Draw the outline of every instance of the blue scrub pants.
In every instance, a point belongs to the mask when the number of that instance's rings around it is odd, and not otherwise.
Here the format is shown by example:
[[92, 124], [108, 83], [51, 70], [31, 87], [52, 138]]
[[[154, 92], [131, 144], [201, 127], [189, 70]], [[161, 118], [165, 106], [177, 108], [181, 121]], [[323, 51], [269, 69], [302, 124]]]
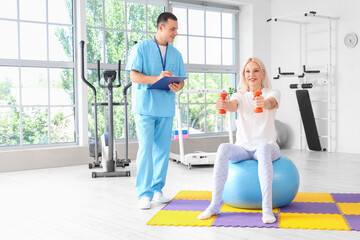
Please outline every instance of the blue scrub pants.
[[154, 193], [161, 192], [165, 184], [169, 160], [169, 156], [173, 121], [173, 117], [159, 117], [139, 114], [135, 114], [135, 122], [136, 126], [138, 143], [139, 145], [136, 163], [137, 163], [136, 189], [138, 198], [147, 196], [152, 200]]

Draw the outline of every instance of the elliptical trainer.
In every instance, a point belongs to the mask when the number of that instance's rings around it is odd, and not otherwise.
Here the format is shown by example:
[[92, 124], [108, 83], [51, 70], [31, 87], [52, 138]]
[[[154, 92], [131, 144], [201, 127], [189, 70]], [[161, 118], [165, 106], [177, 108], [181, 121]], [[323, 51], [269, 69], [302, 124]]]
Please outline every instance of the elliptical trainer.
[[[113, 133], [113, 105], [125, 105], [126, 140], [126, 148], [127, 148], [128, 133], [127, 114], [127, 97], [124, 104], [119, 103], [115, 104], [113, 102], [113, 88], [119, 88], [121, 85], [120, 79], [121, 71], [120, 72], [121, 62], [119, 59], [118, 70], [118, 84], [114, 84], [116, 79], [117, 74], [115, 70], [104, 70], [104, 84], [101, 83], [100, 68], [100, 60], [97, 61], [98, 84], [100, 88], [108, 90], [108, 103], [97, 103], [96, 90], [92, 84], [86, 80], [84, 70], [84, 41], [80, 41], [81, 53], [82, 80], [91, 88], [94, 94], [94, 103], [91, 105], [94, 106], [95, 134], [95, 142], [94, 144], [95, 148], [93, 154], [95, 161], [93, 166], [98, 166], [102, 165], [104, 172], [92, 172], [92, 178], [101, 177], [115, 177], [130, 176], [130, 171], [116, 171], [116, 166], [124, 167], [129, 165], [130, 161], [128, 158], [128, 153], [126, 149], [126, 159], [120, 162], [117, 158], [117, 153], [115, 149], [115, 143]], [[108, 132], [103, 135], [101, 139], [101, 155], [99, 152], [98, 141], [97, 118], [97, 106], [108, 106]], [[124, 93], [126, 96], [126, 91], [131, 85], [131, 83], [124, 88]], [[97, 159], [100, 155], [102, 158], [101, 162]], [[88, 168], [92, 168], [91, 163]], [[91, 150], [90, 155], [92, 156]]]

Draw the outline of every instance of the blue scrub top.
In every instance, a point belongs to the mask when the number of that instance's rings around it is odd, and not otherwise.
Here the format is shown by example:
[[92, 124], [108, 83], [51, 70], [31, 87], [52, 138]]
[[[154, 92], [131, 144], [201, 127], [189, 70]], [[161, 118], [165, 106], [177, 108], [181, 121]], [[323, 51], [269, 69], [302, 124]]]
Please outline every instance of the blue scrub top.
[[[152, 84], [142, 84], [132, 83], [133, 105], [133, 110], [135, 114], [141, 114], [162, 117], [174, 117], [175, 113], [175, 93], [170, 90], [163, 90], [153, 89], [149, 90], [148, 88]], [[161, 58], [158, 47], [152, 39], [148, 39], [143, 41], [142, 41], [133, 46], [128, 62], [126, 66], [126, 71], [130, 72], [132, 69], [149, 76], [159, 76], [163, 70]], [[165, 71], [169, 71], [173, 73], [174, 76], [181, 76], [185, 77], [186, 73], [181, 53], [170, 43], [168, 43], [166, 57], [166, 62]]]

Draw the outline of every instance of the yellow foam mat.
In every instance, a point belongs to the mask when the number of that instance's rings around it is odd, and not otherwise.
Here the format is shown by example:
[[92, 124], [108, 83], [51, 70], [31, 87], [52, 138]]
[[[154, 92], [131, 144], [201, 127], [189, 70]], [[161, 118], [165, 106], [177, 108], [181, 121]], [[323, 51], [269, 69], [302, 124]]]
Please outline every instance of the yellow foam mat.
[[174, 199], [191, 200], [211, 200], [212, 198], [212, 192], [210, 191], [180, 191], [174, 198]]
[[329, 203], [333, 203], [335, 202], [332, 197], [330, 193], [298, 193], [294, 199], [293, 202], [318, 202]]
[[211, 217], [210, 219], [204, 220], [200, 220], [196, 217], [202, 212], [200, 211], [167, 211], [161, 210], [146, 224], [149, 225], [164, 225], [185, 226], [206, 226], [210, 227], [215, 216]]
[[[224, 205], [223, 203], [220, 209], [221, 212], [245, 212], [258, 213], [262, 213], [262, 210], [260, 209], [253, 210], [251, 209], [242, 209], [230, 206], [224, 203]], [[273, 209], [274, 214], [279, 212], [279, 208], [277, 208]]]
[[337, 205], [340, 209], [343, 214], [348, 215], [360, 215], [360, 203], [337, 203]]
[[312, 229], [316, 229], [339, 230], [345, 230], [349, 231], [350, 230], [346, 223], [341, 215], [333, 214], [315, 214], [293, 213], [280, 213], [279, 216], [280, 221], [279, 228]]

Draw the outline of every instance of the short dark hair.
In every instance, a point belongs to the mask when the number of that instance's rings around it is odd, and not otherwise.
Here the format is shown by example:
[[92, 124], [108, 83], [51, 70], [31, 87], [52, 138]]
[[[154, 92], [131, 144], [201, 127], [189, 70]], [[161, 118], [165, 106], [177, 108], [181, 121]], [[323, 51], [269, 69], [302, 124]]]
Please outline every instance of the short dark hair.
[[161, 23], [166, 22], [167, 22], [169, 18], [175, 21], [177, 21], [178, 20], [176, 16], [173, 13], [169, 12], [165, 12], [161, 13], [158, 17], [157, 22], [157, 29]]

